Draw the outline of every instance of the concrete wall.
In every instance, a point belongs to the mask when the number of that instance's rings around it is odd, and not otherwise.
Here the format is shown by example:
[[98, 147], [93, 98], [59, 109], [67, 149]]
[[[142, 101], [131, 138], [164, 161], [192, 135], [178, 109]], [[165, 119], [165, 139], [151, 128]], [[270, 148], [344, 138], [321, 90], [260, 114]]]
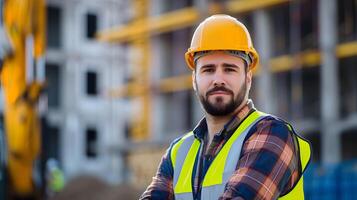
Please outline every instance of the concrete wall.
[[[50, 108], [46, 116], [50, 125], [59, 127], [60, 131], [60, 144], [61, 148], [60, 157], [66, 174], [68, 178], [84, 173], [96, 174], [108, 181], [115, 182], [121, 182], [123, 164], [120, 155], [114, 153], [109, 150], [112, 146], [117, 146], [124, 142], [124, 124], [122, 107], [124, 106], [122, 101], [114, 100], [109, 97], [109, 91], [115, 88], [123, 82], [122, 49], [118, 46], [102, 43], [86, 38], [86, 14], [89, 12], [97, 15], [97, 24], [98, 30], [106, 29], [115, 25], [122, 23], [125, 18], [120, 16], [126, 13], [124, 3], [116, 1], [89, 0], [63, 1], [49, 0], [48, 4], [60, 7], [62, 13], [60, 31], [62, 46], [60, 49], [49, 49], [46, 58], [47, 62], [59, 64], [62, 79], [60, 81], [61, 93], [60, 97], [61, 107], [57, 109]], [[89, 126], [97, 129], [98, 137], [98, 154], [97, 158], [87, 158], [85, 152], [86, 130]], [[86, 93], [86, 71], [92, 71], [97, 73], [98, 91], [98, 96], [88, 96]]]

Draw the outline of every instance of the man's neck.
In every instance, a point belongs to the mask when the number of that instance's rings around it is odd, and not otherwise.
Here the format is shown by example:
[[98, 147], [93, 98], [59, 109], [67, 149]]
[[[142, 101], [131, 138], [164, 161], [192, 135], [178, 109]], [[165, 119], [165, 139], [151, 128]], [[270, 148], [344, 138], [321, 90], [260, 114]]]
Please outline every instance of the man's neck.
[[228, 121], [232, 119], [232, 117], [238, 113], [247, 103], [247, 98], [235, 111], [228, 115], [222, 116], [213, 116], [207, 113], [206, 116], [206, 120], [208, 133], [207, 135], [208, 137], [206, 141], [208, 142], [208, 144], [209, 146], [211, 142], [215, 134], [216, 134], [220, 131], [221, 131], [225, 124], [229, 122]]

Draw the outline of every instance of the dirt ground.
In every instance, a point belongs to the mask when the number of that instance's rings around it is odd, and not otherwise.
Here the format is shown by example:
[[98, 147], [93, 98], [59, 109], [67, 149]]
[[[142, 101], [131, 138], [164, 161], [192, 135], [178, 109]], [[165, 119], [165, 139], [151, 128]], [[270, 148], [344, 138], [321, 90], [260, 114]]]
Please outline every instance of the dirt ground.
[[53, 196], [50, 200], [137, 200], [143, 191], [135, 188], [135, 187], [128, 185], [124, 185], [112, 186], [95, 177], [81, 176], [83, 177], [78, 177], [68, 182], [63, 190], [59, 193]]

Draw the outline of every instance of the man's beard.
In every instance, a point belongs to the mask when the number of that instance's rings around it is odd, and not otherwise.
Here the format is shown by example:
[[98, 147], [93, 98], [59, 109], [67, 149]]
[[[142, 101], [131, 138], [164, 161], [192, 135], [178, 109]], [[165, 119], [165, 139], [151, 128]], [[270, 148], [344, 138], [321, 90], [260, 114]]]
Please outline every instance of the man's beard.
[[[245, 81], [244, 83], [241, 87], [237, 95], [235, 97], [233, 91], [221, 86], [220, 87], [216, 87], [210, 90], [206, 93], [205, 97], [197, 92], [197, 93], [202, 104], [206, 112], [213, 116], [223, 116], [228, 115], [235, 111], [242, 103], [244, 100], [246, 93], [247, 88], [246, 83]], [[217, 91], [223, 91], [229, 93], [231, 97], [229, 102], [225, 104], [223, 103], [224, 99], [221, 97], [217, 97], [214, 99], [214, 103], [211, 103], [208, 99], [211, 93]], [[197, 87], [197, 82], [196, 85]]]

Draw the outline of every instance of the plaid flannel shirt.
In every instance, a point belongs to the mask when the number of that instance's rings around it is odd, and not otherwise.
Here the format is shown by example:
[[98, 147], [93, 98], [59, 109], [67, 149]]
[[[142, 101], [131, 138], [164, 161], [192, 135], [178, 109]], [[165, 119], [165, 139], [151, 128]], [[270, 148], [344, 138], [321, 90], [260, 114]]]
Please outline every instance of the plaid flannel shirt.
[[[219, 199], [276, 199], [280, 196], [290, 191], [301, 174], [299, 172], [298, 155], [296, 149], [297, 142], [283, 121], [277, 119], [272, 117], [267, 117], [262, 120], [252, 127], [245, 139], [239, 161], [237, 165], [236, 170], [226, 185], [225, 190]], [[196, 159], [192, 177], [194, 177], [193, 184], [193, 195], [194, 199], [200, 199], [203, 178], [215, 157], [239, 125], [249, 114], [255, 110], [253, 103], [250, 99], [247, 104], [226, 124], [220, 132], [215, 135], [209, 147], [207, 147], [206, 142], [207, 127], [206, 120], [202, 119], [193, 131], [195, 136], [200, 142], [200, 149]], [[170, 152], [171, 148], [180, 138], [172, 143], [162, 159], [156, 175], [140, 199], [174, 199], [173, 182], [173, 169], [170, 157]]]

